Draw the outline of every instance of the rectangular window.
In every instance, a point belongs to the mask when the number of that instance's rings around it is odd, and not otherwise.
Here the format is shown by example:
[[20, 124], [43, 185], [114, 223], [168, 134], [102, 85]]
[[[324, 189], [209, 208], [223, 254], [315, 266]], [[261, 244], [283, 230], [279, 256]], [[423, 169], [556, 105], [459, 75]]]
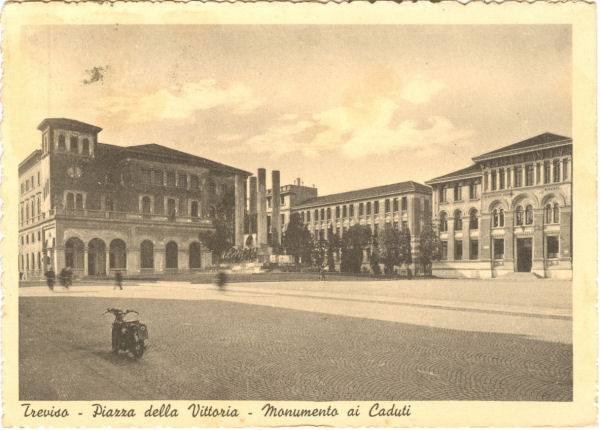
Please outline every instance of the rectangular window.
[[454, 201], [460, 201], [461, 199], [461, 189], [460, 185], [456, 184], [454, 187]]
[[506, 188], [510, 188], [511, 186], [511, 170], [512, 169], [508, 168], [506, 170]]
[[469, 197], [471, 200], [476, 199], [477, 199], [477, 185], [474, 183], [470, 183], [469, 188]]
[[366, 205], [366, 214], [369, 215], [371, 214], [371, 202], [367, 202]]
[[354, 217], [354, 205], [349, 205], [349, 215], [350, 217]]
[[378, 235], [379, 228], [379, 224], [374, 224], [374, 233], [372, 234], [377, 235]]
[[179, 174], [178, 175], [178, 187], [187, 188], [187, 175], [183, 173]]
[[335, 214], [336, 218], [339, 218], [340, 216], [340, 207], [338, 206], [336, 206], [335, 210]]
[[504, 169], [500, 169], [499, 172], [499, 189], [504, 189], [505, 187], [505, 173]]
[[191, 175], [190, 178], [190, 185], [192, 189], [198, 189], [199, 187], [199, 179], [197, 175]]
[[285, 196], [280, 196], [280, 205], [283, 206], [285, 205]]
[[546, 239], [546, 258], [558, 258], [559, 252], [559, 244], [558, 237], [556, 236], [547, 236]]
[[454, 259], [457, 260], [462, 260], [462, 240], [455, 240], [454, 251]]
[[389, 213], [391, 210], [390, 201], [389, 199], [385, 199], [385, 213]]
[[538, 163], [536, 165], [536, 184], [539, 184], [541, 181], [541, 165], [542, 164]]
[[320, 211], [320, 216], [321, 220], [324, 220], [325, 218], [325, 211], [326, 210], [322, 209]]
[[25, 184], [23, 183], [21, 183], [21, 193], [22, 195], [25, 191]]
[[408, 229], [408, 225], [407, 221], [402, 221], [402, 229], [403, 231], [407, 231]]
[[530, 186], [534, 185], [534, 170], [533, 165], [526, 165], [525, 167], [526, 181], [525, 186]]
[[318, 209], [315, 209], [314, 214], [314, 220], [317, 221], [319, 220], [319, 214]]
[[495, 170], [494, 170], [492, 171], [491, 172], [491, 190], [493, 191], [497, 189], [497, 175]]
[[311, 220], [311, 213], [312, 212], [308, 211], [306, 213], [306, 218], [307, 222], [310, 222]]
[[364, 205], [365, 204], [361, 203], [359, 205], [359, 216], [363, 216], [364, 214]]
[[342, 215], [345, 219], [347, 216], [347, 206], [344, 205], [342, 209]]
[[393, 224], [393, 228], [394, 230], [398, 230], [399, 225], [397, 221], [394, 221]]
[[374, 214], [378, 214], [379, 212], [379, 201], [375, 201], [374, 204], [373, 208], [374, 212]]
[[567, 180], [568, 176], [568, 159], [563, 159], [563, 181]]
[[271, 197], [269, 197], [266, 199], [267, 203], [267, 207], [270, 208], [271, 208]]
[[174, 187], [176, 184], [176, 177], [175, 172], [171, 171], [167, 172], [167, 186]]
[[504, 257], [504, 239], [493, 239], [493, 243], [494, 259], [498, 260], [502, 260]]
[[441, 241], [441, 260], [447, 260], [447, 254], [448, 256], [447, 249], [447, 245], [448, 247], [447, 241]]
[[488, 189], [488, 184], [489, 186], [488, 179], [488, 174], [486, 171], [484, 174], [484, 191], [487, 191]]
[[[407, 210], [407, 197], [402, 197], [401, 202], [401, 209], [403, 212]], [[443, 199], [441, 199], [441, 201], [446, 202], [446, 189], [447, 188], [443, 187]]]
[[393, 200], [393, 212], [397, 212], [398, 210], [398, 200], [399, 199], [395, 198]]
[[40, 180], [40, 172], [37, 172], [37, 185], [39, 186], [41, 185]]
[[553, 176], [553, 182], [560, 182], [560, 177], [561, 179], [560, 172], [560, 161], [558, 160], [554, 160], [553, 163], [553, 169], [554, 167]]
[[546, 184], [550, 183], [550, 170], [551, 170], [550, 166], [550, 162], [546, 161], [545, 163], [544, 161], [544, 184]]
[[472, 260], [477, 260], [478, 258], [478, 240], [471, 240], [470, 243], [470, 254], [469, 258]]
[[142, 169], [141, 174], [142, 172], [142, 182], [146, 184], [150, 184], [151, 182], [151, 170], [146, 169]]
[[522, 185], [522, 167], [519, 166], [514, 168], [514, 186], [517, 187], [521, 187]]
[[153, 173], [153, 183], [156, 185], [163, 185], [163, 172], [160, 170], [155, 170]]
[[423, 210], [426, 217], [431, 217], [430, 210], [429, 204], [430, 204], [429, 200], [426, 200], [426, 198], [423, 202]]
[[281, 214], [281, 224], [282, 226], [285, 225], [285, 214]]

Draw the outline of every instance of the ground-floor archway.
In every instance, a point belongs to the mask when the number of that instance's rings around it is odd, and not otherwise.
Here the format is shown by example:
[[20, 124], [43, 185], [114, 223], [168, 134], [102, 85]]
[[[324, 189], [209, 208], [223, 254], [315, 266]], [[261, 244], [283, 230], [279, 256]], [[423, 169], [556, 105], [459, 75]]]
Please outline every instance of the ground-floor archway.
[[110, 243], [109, 252], [109, 265], [110, 269], [126, 269], [127, 264], [127, 260], [126, 245], [124, 241], [120, 239], [115, 239]]
[[178, 269], [178, 246], [176, 242], [171, 241], [167, 243], [166, 248], [166, 269]]
[[80, 239], [76, 237], [71, 237], [65, 244], [65, 267], [69, 267], [75, 270], [84, 270], [84, 243]]
[[154, 269], [154, 247], [153, 243], [149, 240], [144, 240], [140, 246], [140, 269]]
[[106, 246], [104, 241], [98, 238], [94, 238], [89, 242], [88, 247], [88, 274], [93, 276], [94, 275], [106, 275]]
[[192, 242], [189, 247], [189, 269], [197, 269], [201, 268], [201, 246], [199, 242]]

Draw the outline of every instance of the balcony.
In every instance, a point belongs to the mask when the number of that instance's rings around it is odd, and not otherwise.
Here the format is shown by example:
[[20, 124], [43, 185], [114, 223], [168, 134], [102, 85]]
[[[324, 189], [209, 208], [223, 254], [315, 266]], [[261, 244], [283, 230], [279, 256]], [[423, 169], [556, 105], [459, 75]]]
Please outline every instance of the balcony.
[[155, 214], [149, 214], [134, 212], [123, 212], [99, 210], [77, 209], [53, 209], [48, 212], [50, 218], [55, 217], [97, 219], [116, 220], [133, 221], [139, 223], [156, 223], [158, 222], [184, 224], [194, 224], [208, 226], [212, 226], [212, 219], [207, 217], [197, 217], [177, 215], [171, 215], [171, 216]]

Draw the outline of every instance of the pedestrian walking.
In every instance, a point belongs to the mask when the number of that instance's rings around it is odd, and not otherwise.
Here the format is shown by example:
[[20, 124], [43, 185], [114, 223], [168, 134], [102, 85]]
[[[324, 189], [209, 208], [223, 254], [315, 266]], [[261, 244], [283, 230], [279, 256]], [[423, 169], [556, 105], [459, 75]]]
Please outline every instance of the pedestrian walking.
[[321, 266], [320, 271], [320, 281], [325, 281], [326, 279], [326, 266], [324, 262]]
[[115, 285], [113, 289], [120, 288], [118, 289], [123, 290], [123, 288], [122, 283], [123, 279], [122, 275], [120, 271], [116, 271], [115, 276]]
[[45, 272], [45, 275], [47, 283], [48, 286], [51, 291], [54, 291], [54, 287], [56, 276], [54, 271], [52, 270], [54, 269], [49, 269], [49, 270]]

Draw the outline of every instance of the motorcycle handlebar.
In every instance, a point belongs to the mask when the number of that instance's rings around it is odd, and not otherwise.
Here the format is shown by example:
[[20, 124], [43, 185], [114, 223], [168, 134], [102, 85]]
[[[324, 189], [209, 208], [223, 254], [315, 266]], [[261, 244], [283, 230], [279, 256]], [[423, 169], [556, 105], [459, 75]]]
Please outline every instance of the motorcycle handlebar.
[[107, 308], [107, 310], [102, 314], [119, 312], [122, 313], [124, 315], [130, 313], [135, 313], [139, 315], [139, 312], [136, 311], [132, 309], [128, 309], [124, 311], [114, 308]]

